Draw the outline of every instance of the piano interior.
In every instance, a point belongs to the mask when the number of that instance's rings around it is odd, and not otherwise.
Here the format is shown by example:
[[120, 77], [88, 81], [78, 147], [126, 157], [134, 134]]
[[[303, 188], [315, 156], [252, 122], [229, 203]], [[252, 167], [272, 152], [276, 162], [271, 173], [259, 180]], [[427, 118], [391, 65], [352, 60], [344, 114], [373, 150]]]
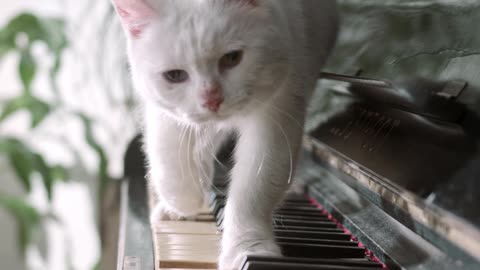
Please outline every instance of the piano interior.
[[[317, 93], [313, 98], [301, 160], [298, 166], [295, 188], [275, 213], [275, 234], [284, 254], [283, 258], [248, 257], [242, 266], [243, 270], [279, 269], [480, 269], [480, 83], [478, 79], [480, 59], [475, 51], [480, 41], [468, 34], [475, 30], [467, 22], [479, 21], [480, 8], [477, 4], [466, 8], [448, 4], [428, 5], [409, 5], [412, 1], [379, 1], [363, 6], [353, 1], [340, 1], [344, 23], [337, 50], [327, 69], [330, 73], [322, 73]], [[222, 223], [228, 167], [217, 166], [214, 188], [209, 196], [210, 207], [195, 220], [162, 223], [151, 227], [148, 220], [149, 193], [145, 184], [144, 159], [138, 137], [127, 151], [125, 162], [125, 177], [122, 190], [122, 213], [118, 254], [118, 269], [215, 269]], [[231, 149], [227, 146], [219, 156], [219, 160], [227, 160]], [[441, 29], [451, 29], [448, 38]]]

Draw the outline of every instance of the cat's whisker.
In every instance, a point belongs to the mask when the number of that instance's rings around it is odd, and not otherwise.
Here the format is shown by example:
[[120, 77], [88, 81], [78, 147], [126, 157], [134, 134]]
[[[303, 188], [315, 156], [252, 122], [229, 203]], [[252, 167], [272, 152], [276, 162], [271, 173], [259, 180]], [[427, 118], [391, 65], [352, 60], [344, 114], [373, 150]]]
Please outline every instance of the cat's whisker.
[[[211, 184], [211, 180], [209, 176], [203, 167], [202, 160], [198, 151], [196, 151], [196, 157], [194, 154], [194, 162], [195, 160], [198, 164], [197, 165], [199, 169], [201, 174], [203, 174], [203, 178], [205, 178], [204, 181], [201, 177], [200, 179], [201, 185], [203, 180], [204, 182], [208, 181], [207, 184]], [[201, 130], [195, 130], [195, 136], [198, 141], [203, 145], [203, 138], [201, 135]]]
[[283, 224], [282, 217], [280, 216], [276, 218], [273, 218], [273, 226], [277, 226], [279, 224]]
[[291, 184], [293, 177], [293, 156], [292, 151], [291, 144], [286, 133], [284, 129], [273, 117], [269, 116], [269, 117], [271, 120], [277, 127], [281, 132], [283, 135], [287, 144], [288, 151], [289, 151], [289, 163], [290, 168], [289, 169], [289, 173], [288, 184]]
[[258, 169], [257, 172], [256, 176], [258, 177], [260, 174], [264, 164], [265, 158], [265, 152], [262, 157], [262, 161], [261, 161]]
[[190, 175], [192, 178], [193, 180], [195, 177], [192, 169], [191, 158], [189, 157], [193, 157], [193, 153], [191, 147], [192, 141], [191, 143], [192, 132], [192, 128], [189, 128], [188, 140], [187, 141], [188, 146], [187, 159], [187, 166], [190, 173]]
[[213, 151], [209, 151], [209, 153], [213, 158], [215, 162], [221, 166], [221, 167], [225, 169], [226, 168], [228, 167], [220, 161], [214, 153], [211, 152]]
[[[223, 166], [224, 166], [217, 158], [215, 154], [212, 153], [212, 151], [210, 151], [210, 146], [211, 146], [213, 150], [214, 147], [210, 140], [208, 140], [208, 137], [202, 137], [201, 139], [205, 141], [206, 142], [206, 146], [205, 150], [206, 150], [208, 154], [212, 155], [214, 159], [218, 162]], [[218, 193], [222, 195], [225, 195], [225, 192], [222, 191], [216, 187], [213, 183], [212, 179], [210, 179], [209, 186], [212, 188]], [[206, 176], [206, 173], [205, 174]]]
[[185, 137], [188, 127], [184, 126], [183, 125], [181, 131], [180, 142], [179, 147], [177, 155], [178, 155], [178, 163], [180, 167], [182, 180], [183, 179], [185, 178], [184, 165], [182, 161], [181, 153]]
[[207, 137], [206, 141], [207, 143], [208, 153], [213, 157], [214, 161], [218, 163], [221, 167], [225, 169], [226, 167], [218, 158], [215, 152], [210, 150], [214, 149], [216, 149], [215, 148], [212, 142]]
[[[216, 192], [220, 194], [225, 195], [225, 192], [222, 191], [215, 186], [212, 181], [211, 176], [208, 175], [203, 168], [199, 154], [198, 155], [197, 161], [201, 172], [205, 178], [208, 182], [207, 183], [209, 187], [213, 188]], [[196, 133], [197, 139], [202, 141], [200, 142], [203, 144], [204, 142], [206, 146], [205, 149], [210, 155], [211, 153], [211, 151], [209, 151], [209, 140], [203, 136], [202, 135], [201, 131], [197, 132]], [[210, 143], [210, 144], [213, 148], [213, 144]], [[216, 158], [214, 154], [214, 158]]]

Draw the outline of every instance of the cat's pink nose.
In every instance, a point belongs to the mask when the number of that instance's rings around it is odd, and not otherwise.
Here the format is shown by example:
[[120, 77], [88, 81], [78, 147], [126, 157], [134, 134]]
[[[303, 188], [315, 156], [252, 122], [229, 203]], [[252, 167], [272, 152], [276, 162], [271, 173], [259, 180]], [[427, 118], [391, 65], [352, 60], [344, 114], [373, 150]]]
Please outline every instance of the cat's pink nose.
[[214, 87], [206, 90], [203, 92], [202, 97], [204, 100], [203, 107], [207, 108], [211, 111], [214, 112], [218, 112], [222, 103], [224, 102], [224, 98], [222, 92], [218, 87]]
[[208, 108], [210, 111], [214, 112], [218, 112], [222, 103], [223, 103], [223, 98], [219, 99], [212, 99], [207, 101], [204, 105], [204, 107]]

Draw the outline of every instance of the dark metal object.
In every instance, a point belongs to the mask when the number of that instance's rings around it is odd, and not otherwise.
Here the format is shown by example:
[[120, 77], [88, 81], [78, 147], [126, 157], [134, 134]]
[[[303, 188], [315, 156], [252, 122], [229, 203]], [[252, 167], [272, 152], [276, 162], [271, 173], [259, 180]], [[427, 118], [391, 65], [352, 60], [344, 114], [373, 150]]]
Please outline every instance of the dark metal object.
[[137, 137], [128, 148], [125, 160], [125, 178], [122, 189], [121, 212], [121, 223], [119, 241], [119, 246], [117, 270], [154, 270], [154, 250], [151, 230], [149, 220], [149, 213], [147, 201], [147, 188], [146, 190], [144, 159], [141, 149], [140, 137]]
[[467, 86], [467, 83], [464, 81], [458, 80], [455, 80], [447, 82], [442, 91], [438, 92], [437, 95], [444, 98], [449, 99], [456, 99], [460, 96], [463, 91]]
[[[480, 161], [480, 131], [479, 109], [468, 105], [478, 98], [465, 82], [460, 81], [438, 82], [421, 79], [416, 79], [406, 83], [396, 83], [386, 87], [378, 87], [378, 83], [374, 84], [362, 83], [352, 80], [349, 89], [351, 95], [339, 95], [334, 98], [343, 100], [346, 106], [323, 122], [305, 138], [305, 145], [318, 161], [336, 171], [349, 176], [341, 178], [365, 197], [417, 233], [459, 260], [466, 262], [474, 262], [480, 259], [480, 214], [477, 209], [480, 204]], [[398, 89], [403, 89], [404, 96], [398, 94]]]
[[320, 79], [325, 79], [345, 82], [353, 84], [369, 86], [370, 87], [391, 88], [392, 86], [391, 82], [386, 81], [373, 79], [364, 77], [354, 76], [339, 74], [324, 72], [323, 71], [320, 75]]
[[443, 82], [436, 82], [419, 78], [415, 78], [411, 80], [403, 82], [393, 82], [362, 77], [344, 75], [329, 73], [321, 73], [319, 78], [349, 83], [347, 90], [357, 98], [373, 103], [377, 105], [409, 112], [436, 120], [455, 122], [460, 121], [465, 111], [465, 106], [457, 101], [463, 91], [467, 86], [466, 82], [458, 80]]

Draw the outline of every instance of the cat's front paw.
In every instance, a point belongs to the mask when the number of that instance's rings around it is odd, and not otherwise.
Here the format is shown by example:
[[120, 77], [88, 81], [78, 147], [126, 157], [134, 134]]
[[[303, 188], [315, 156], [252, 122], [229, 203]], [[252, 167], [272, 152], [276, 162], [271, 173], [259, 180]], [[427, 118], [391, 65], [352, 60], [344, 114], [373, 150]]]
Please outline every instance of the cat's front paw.
[[179, 214], [178, 214], [173, 211], [169, 210], [162, 205], [161, 203], [157, 203], [153, 209], [152, 210], [150, 216], [150, 221], [152, 225], [156, 224], [161, 221], [179, 221], [184, 219], [184, 217]]
[[250, 255], [263, 256], [281, 256], [281, 251], [277, 244], [272, 240], [247, 240], [237, 243], [228, 241], [223, 243], [218, 266], [220, 270], [235, 270], [240, 269], [241, 265], [244, 261], [246, 257]]

